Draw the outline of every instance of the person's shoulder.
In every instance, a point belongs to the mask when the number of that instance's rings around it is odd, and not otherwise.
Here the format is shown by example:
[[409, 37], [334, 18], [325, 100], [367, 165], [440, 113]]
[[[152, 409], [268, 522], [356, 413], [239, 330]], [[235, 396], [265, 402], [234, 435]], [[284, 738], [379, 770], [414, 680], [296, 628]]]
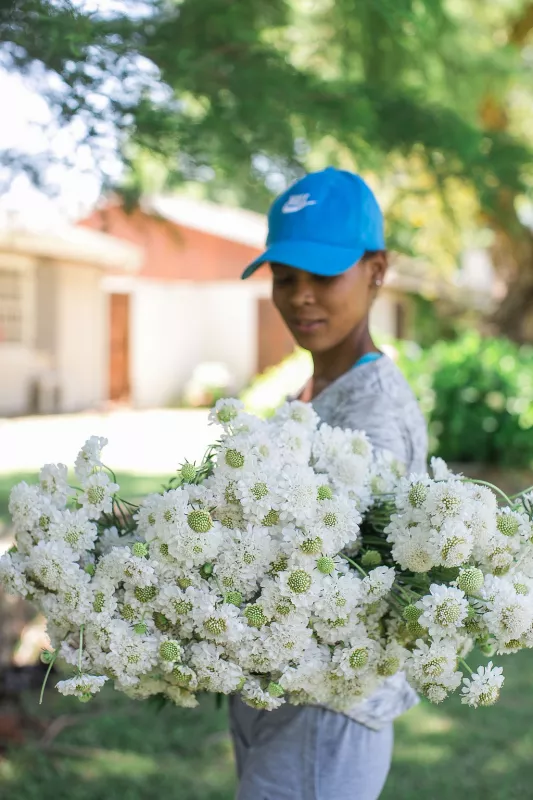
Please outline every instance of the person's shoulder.
[[411, 388], [402, 372], [390, 357], [384, 354], [381, 358], [353, 370], [349, 374], [345, 388], [351, 390], [357, 389], [358, 396], [379, 396], [384, 399], [388, 398], [395, 403], [400, 399], [416, 401]]

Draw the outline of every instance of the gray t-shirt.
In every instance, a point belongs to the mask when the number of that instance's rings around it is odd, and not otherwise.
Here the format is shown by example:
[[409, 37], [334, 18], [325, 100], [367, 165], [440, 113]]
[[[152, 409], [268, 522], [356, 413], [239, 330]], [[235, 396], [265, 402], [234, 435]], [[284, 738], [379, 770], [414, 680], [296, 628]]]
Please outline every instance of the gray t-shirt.
[[[427, 469], [427, 433], [426, 424], [417, 402], [404, 376], [395, 364], [385, 355], [379, 359], [357, 366], [337, 379], [316, 396], [312, 403], [321, 420], [329, 425], [365, 431], [376, 449], [390, 451], [405, 464], [409, 473], [425, 473]], [[368, 727], [378, 730], [417, 703], [417, 695], [407, 682], [404, 673], [398, 673], [383, 682], [375, 693], [349, 711], [347, 716]]]
[[311, 403], [322, 421], [332, 426], [364, 431], [376, 449], [390, 451], [406, 465], [408, 472], [425, 473], [427, 468], [427, 430], [425, 421], [414, 395], [402, 373], [389, 357], [383, 355], [379, 359], [357, 366], [341, 376], [322, 391]]

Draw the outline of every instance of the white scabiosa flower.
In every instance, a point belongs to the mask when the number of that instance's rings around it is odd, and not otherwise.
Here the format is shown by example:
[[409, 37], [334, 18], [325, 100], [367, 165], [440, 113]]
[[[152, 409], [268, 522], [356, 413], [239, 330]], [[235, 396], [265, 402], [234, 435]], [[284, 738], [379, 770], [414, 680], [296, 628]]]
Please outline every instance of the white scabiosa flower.
[[[27, 543], [29, 548], [35, 542], [43, 539], [53, 521], [60, 519], [60, 513], [52, 501], [50, 496], [43, 493], [38, 485], [30, 485], [22, 482], [14, 486], [10, 494], [9, 509], [12, 519], [14, 528], [17, 533], [27, 532], [32, 534]], [[17, 539], [20, 548], [21, 540]]]
[[72, 695], [84, 700], [88, 699], [93, 695], [99, 692], [107, 679], [105, 676], [95, 676], [86, 674], [82, 674], [71, 679], [60, 681], [55, 685], [60, 693], [66, 696]]
[[347, 544], [355, 541], [359, 533], [359, 525], [361, 518], [353, 503], [343, 494], [330, 499], [326, 499], [318, 503], [316, 507], [316, 516], [312, 523], [313, 535], [320, 537], [323, 543], [322, 552], [328, 555], [333, 555], [343, 549]]
[[503, 671], [502, 668], [493, 666], [492, 662], [489, 662], [486, 667], [480, 666], [470, 678], [463, 678], [463, 686], [461, 694], [461, 701], [466, 704], [475, 708], [482, 706], [489, 706], [494, 704], [498, 700], [501, 687], [504, 681]]
[[431, 636], [444, 636], [455, 633], [463, 624], [467, 616], [468, 610], [468, 603], [463, 592], [456, 588], [443, 585], [434, 584], [430, 585], [430, 594], [425, 596], [414, 605], [423, 611], [418, 621], [420, 625], [428, 629]]
[[449, 480], [431, 484], [424, 506], [431, 517], [434, 525], [441, 526], [447, 521], [467, 518], [472, 504], [469, 500], [468, 494], [464, 484], [457, 480]]
[[51, 523], [48, 534], [51, 539], [63, 542], [69, 546], [75, 553], [80, 554], [93, 549], [98, 535], [98, 530], [96, 524], [89, 520], [86, 509], [70, 510], [66, 509], [61, 512], [61, 518]]
[[453, 477], [453, 473], [449, 469], [445, 461], [441, 458], [436, 457], [432, 457], [430, 461], [430, 465], [434, 480], [437, 481], [446, 481]]
[[276, 474], [267, 470], [258, 468], [247, 472], [236, 482], [235, 493], [240, 505], [241, 512], [248, 520], [260, 523], [271, 510], [279, 510], [281, 499], [278, 492]]
[[418, 686], [433, 682], [443, 684], [443, 677], [455, 672], [457, 665], [458, 654], [454, 640], [445, 638], [435, 640], [428, 645], [421, 639], [416, 641], [416, 646], [412, 651], [406, 661], [405, 668], [409, 676]]
[[101, 453], [103, 448], [108, 444], [108, 439], [101, 437], [91, 436], [86, 442], [78, 454], [75, 463], [75, 474], [82, 484], [89, 476], [103, 467], [101, 460]]
[[89, 519], [97, 519], [103, 513], [107, 513], [112, 511], [114, 494], [119, 490], [119, 486], [111, 480], [107, 473], [99, 471], [84, 479], [83, 484], [83, 493], [79, 495], [79, 502], [87, 512]]
[[408, 528], [404, 531], [404, 535], [396, 535], [396, 540], [393, 545], [392, 550], [392, 554], [395, 561], [399, 564], [402, 569], [411, 571], [417, 573], [422, 573], [427, 572], [435, 566], [436, 560], [436, 553], [429, 540], [428, 532], [422, 525], [415, 525], [414, 527]]
[[321, 479], [310, 468], [296, 465], [293, 469], [286, 469], [280, 477], [279, 483], [280, 505], [280, 520], [285, 521], [296, 521], [300, 524], [310, 521], [315, 518], [318, 504], [318, 491]]
[[251, 678], [246, 681], [240, 695], [244, 703], [258, 710], [273, 710], [282, 705], [285, 701], [283, 697], [278, 695], [275, 691], [273, 693], [268, 691], [268, 689], [263, 689], [259, 681]]
[[66, 544], [55, 541], [46, 542], [41, 541], [31, 551], [28, 561], [28, 571], [31, 578], [50, 591], [57, 591], [63, 588], [65, 584], [69, 585], [75, 583], [79, 574], [85, 576], [85, 580], [89, 580], [89, 576], [81, 571], [77, 563], [77, 556]]
[[500, 534], [506, 537], [512, 537], [519, 536], [528, 541], [533, 533], [532, 523], [529, 518], [525, 513], [514, 511], [509, 508], [504, 508], [499, 510], [496, 516], [496, 527]]
[[289, 420], [277, 428], [276, 433], [276, 443], [280, 450], [283, 458], [286, 464], [291, 466], [296, 465], [308, 465], [311, 455], [311, 438], [307, 429], [296, 421]]
[[362, 603], [372, 603], [385, 597], [390, 591], [394, 582], [395, 576], [395, 570], [389, 567], [381, 566], [371, 570], [362, 582]]
[[217, 401], [215, 405], [211, 410], [208, 417], [210, 424], [214, 424], [221, 425], [226, 432], [231, 432], [234, 424], [244, 412], [244, 404], [239, 399], [223, 398]]
[[198, 677], [199, 687], [209, 691], [227, 694], [235, 691], [243, 685], [245, 678], [243, 670], [239, 665], [227, 658], [224, 648], [212, 642], [203, 641], [190, 644], [188, 662]]
[[63, 508], [69, 496], [73, 494], [73, 490], [68, 485], [68, 472], [67, 467], [63, 464], [47, 464], [41, 470], [39, 476], [39, 484], [42, 492], [50, 496], [55, 505], [59, 508]]
[[6, 553], [0, 559], [0, 584], [8, 594], [18, 594], [24, 597], [34, 592], [34, 588], [29, 584], [26, 574], [26, 570], [28, 562], [28, 557], [17, 553]]
[[501, 580], [499, 590], [494, 598], [489, 604], [488, 609], [483, 616], [485, 623], [493, 634], [504, 641], [519, 639], [533, 624], [533, 605], [532, 598], [528, 595], [517, 594], [513, 586]]
[[311, 404], [298, 401], [291, 401], [281, 405], [274, 415], [271, 421], [275, 424], [282, 424], [288, 421], [294, 422], [300, 425], [310, 434], [315, 432], [319, 423], [319, 418]]
[[429, 542], [436, 557], [436, 561], [441, 565], [448, 568], [460, 566], [469, 560], [473, 547], [473, 538], [466, 525], [459, 521], [446, 521], [438, 531], [432, 530]]

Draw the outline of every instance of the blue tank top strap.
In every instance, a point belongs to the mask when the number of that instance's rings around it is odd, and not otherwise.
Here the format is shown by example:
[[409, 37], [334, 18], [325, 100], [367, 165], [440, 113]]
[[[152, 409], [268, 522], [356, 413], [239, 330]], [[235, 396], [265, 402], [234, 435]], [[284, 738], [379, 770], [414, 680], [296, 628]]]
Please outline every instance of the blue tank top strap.
[[353, 369], [367, 363], [373, 362], [381, 358], [383, 354], [381, 353], [372, 352], [364, 355], [353, 365]]

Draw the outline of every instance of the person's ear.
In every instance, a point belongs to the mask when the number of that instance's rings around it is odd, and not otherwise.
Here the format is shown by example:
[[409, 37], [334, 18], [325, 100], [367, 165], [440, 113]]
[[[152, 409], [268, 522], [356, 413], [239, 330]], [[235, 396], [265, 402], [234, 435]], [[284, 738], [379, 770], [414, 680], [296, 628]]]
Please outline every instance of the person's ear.
[[388, 266], [388, 257], [386, 251], [379, 251], [372, 255], [369, 266], [370, 266], [371, 284], [373, 288], [378, 289], [383, 285]]

